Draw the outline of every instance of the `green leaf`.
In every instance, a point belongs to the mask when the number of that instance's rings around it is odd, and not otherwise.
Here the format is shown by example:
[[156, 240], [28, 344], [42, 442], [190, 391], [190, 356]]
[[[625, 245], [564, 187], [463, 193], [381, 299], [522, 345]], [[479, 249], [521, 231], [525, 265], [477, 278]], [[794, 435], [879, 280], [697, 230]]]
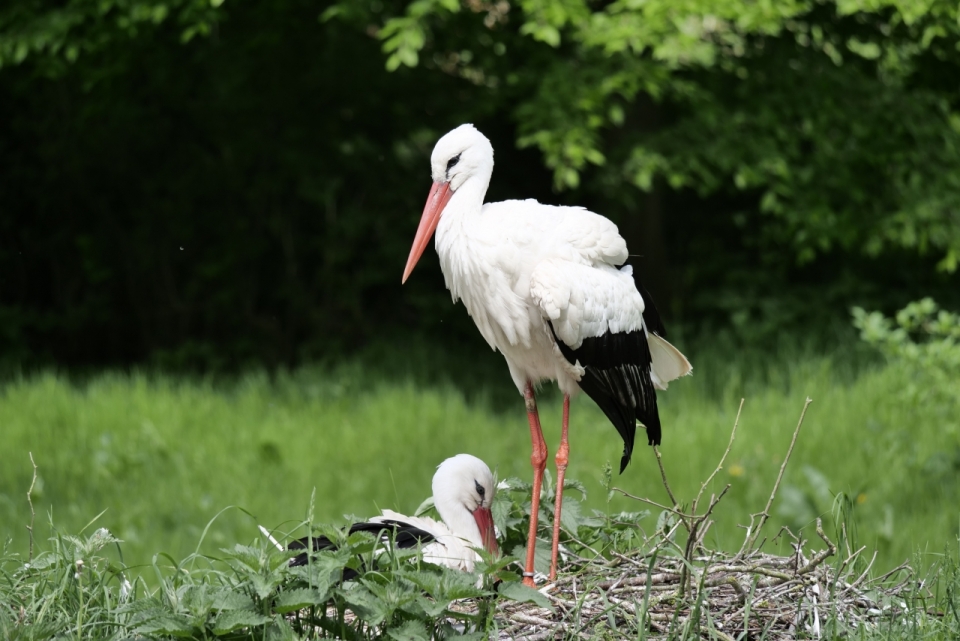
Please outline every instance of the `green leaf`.
[[549, 600], [545, 596], [535, 589], [529, 587], [519, 582], [505, 582], [500, 584], [498, 589], [498, 593], [501, 597], [522, 603], [532, 603], [540, 607], [553, 610]]
[[533, 36], [534, 40], [543, 42], [556, 49], [560, 44], [561, 38], [559, 30], [552, 25], [548, 24], [533, 22], [528, 22], [521, 27], [520, 34]]
[[433, 600], [423, 596], [419, 596], [416, 601], [417, 606], [422, 610], [425, 615], [434, 618], [439, 616], [446, 611], [450, 604], [450, 601], [443, 601]]
[[140, 634], [153, 635], [166, 635], [178, 637], [189, 637], [194, 636], [195, 628], [185, 616], [173, 614], [163, 614], [144, 623], [136, 627], [134, 631]]
[[213, 624], [213, 632], [218, 635], [222, 635], [244, 627], [258, 626], [270, 623], [272, 619], [256, 612], [244, 610], [231, 610], [219, 614]]
[[[551, 560], [550, 542], [546, 541], [542, 541], [538, 539], [538, 544], [535, 549], [535, 570], [544, 573], [549, 571]], [[511, 556], [521, 559], [526, 559], [526, 545], [517, 545], [511, 552]]]
[[356, 585], [352, 589], [342, 591], [343, 598], [360, 619], [372, 626], [380, 625], [390, 612], [390, 608], [380, 599], [375, 596], [368, 588], [362, 585]]
[[212, 594], [212, 609], [217, 610], [231, 610], [254, 609], [254, 604], [250, 596], [229, 588], [223, 588]]
[[389, 629], [387, 632], [388, 636], [398, 641], [429, 641], [430, 637], [425, 625], [419, 621], [414, 621], [410, 620], [405, 622], [398, 628]]
[[264, 576], [260, 574], [252, 574], [247, 577], [257, 596], [261, 599], [265, 599], [274, 593], [283, 580], [282, 576], [278, 574], [268, 576]]
[[564, 497], [563, 499], [561, 513], [561, 526], [576, 536], [583, 519], [582, 515], [580, 502], [576, 499]]
[[450, 601], [460, 599], [477, 597], [486, 593], [483, 589], [477, 587], [477, 577], [473, 574], [452, 570], [447, 568], [437, 567], [438, 572], [423, 571], [411, 572], [405, 572], [402, 576], [410, 581], [420, 589], [438, 600]]
[[308, 564], [291, 568], [289, 574], [302, 580], [322, 593], [326, 593], [333, 586], [340, 582], [344, 568], [353, 557], [353, 553], [350, 548], [333, 551], [324, 551], [312, 556]]
[[329, 598], [329, 594], [325, 594], [315, 589], [303, 588], [283, 592], [274, 602], [273, 610], [280, 614], [326, 603]]

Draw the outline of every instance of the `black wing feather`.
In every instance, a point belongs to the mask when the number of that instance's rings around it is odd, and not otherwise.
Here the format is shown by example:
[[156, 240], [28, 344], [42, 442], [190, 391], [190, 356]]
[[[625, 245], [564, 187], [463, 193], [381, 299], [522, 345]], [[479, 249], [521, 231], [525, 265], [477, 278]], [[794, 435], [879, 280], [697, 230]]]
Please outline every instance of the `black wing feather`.
[[642, 329], [629, 332], [607, 333], [598, 337], [585, 338], [577, 350], [572, 349], [556, 336], [552, 323], [551, 330], [563, 357], [572, 364], [579, 362], [585, 372], [579, 383], [582, 390], [595, 401], [620, 434], [625, 444], [620, 464], [621, 474], [630, 461], [633, 451], [637, 419], [646, 427], [649, 445], [659, 445], [661, 440], [661, 428], [655, 390], [650, 374], [652, 360], [646, 336]]
[[[395, 548], [408, 549], [434, 541], [436, 537], [431, 533], [401, 521], [391, 520], [385, 520], [378, 522], [364, 522], [353, 524], [349, 530], [349, 535], [358, 532], [369, 532], [379, 536], [384, 542], [395, 542]], [[288, 549], [307, 549], [308, 541], [312, 538], [314, 551], [319, 551], [336, 548], [335, 544], [326, 537], [305, 537], [288, 543]], [[306, 552], [291, 559], [290, 563], [291, 567], [306, 565], [308, 561]], [[351, 580], [360, 574], [355, 570], [345, 567], [342, 580]]]

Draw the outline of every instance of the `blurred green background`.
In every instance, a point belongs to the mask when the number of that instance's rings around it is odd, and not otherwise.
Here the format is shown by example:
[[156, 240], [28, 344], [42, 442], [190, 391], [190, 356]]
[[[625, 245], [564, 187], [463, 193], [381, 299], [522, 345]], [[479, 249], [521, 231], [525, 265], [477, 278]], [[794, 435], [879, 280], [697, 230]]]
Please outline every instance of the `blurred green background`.
[[[333, 520], [387, 506], [411, 511], [427, 493], [434, 464], [460, 450], [478, 454], [506, 475], [529, 476], [525, 418], [501, 357], [488, 349], [461, 305], [452, 306], [432, 250], [405, 287], [398, 282], [429, 185], [429, 153], [439, 135], [469, 121], [492, 139], [497, 159], [488, 199], [525, 198], [585, 206], [617, 222], [676, 342], [694, 362], [695, 374], [662, 394], [665, 463], [680, 497], [691, 498], [721, 455], [741, 396], [747, 397], [739, 439], [715, 489], [734, 484], [711, 535], [721, 547], [738, 543], [749, 513], [761, 510], [806, 395], [814, 399], [772, 523], [804, 528], [839, 504], [853, 506], [862, 543], [879, 546], [884, 566], [922, 549], [934, 555], [955, 544], [960, 520], [960, 322], [929, 303], [892, 320], [862, 313], [853, 327], [851, 307], [890, 313], [929, 295], [945, 310], [960, 308], [960, 11], [955, 3], [923, 1], [766, 2], [522, 0], [440, 0], [340, 2], [184, 0], [13, 0], [0, 9], [0, 534], [25, 551], [31, 451], [41, 469], [35, 494], [39, 534], [51, 512], [58, 527], [73, 532], [106, 508], [99, 522], [127, 541], [128, 562], [144, 562], [161, 549], [177, 556], [193, 551], [207, 522], [228, 504], [240, 506], [270, 527], [303, 519], [315, 486], [317, 517]], [[637, 509], [623, 498], [608, 506], [599, 483], [604, 463], [619, 456], [618, 438], [588, 399], [575, 402], [571, 476], [587, 482], [592, 508]], [[662, 493], [651, 452], [643, 448], [617, 484], [638, 495]], [[211, 527], [210, 548], [254, 536], [255, 518], [231, 510]], [[548, 394], [542, 402], [549, 444], [556, 443], [559, 399]]]

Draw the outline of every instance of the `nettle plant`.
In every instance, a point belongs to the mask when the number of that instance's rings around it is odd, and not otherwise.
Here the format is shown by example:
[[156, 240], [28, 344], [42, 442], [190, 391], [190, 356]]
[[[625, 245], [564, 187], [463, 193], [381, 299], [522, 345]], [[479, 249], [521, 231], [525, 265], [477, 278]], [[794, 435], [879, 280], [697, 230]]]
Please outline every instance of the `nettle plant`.
[[[0, 608], [0, 636], [7, 638], [48, 638], [62, 634], [101, 639], [128, 638], [131, 634], [148, 638], [296, 639], [304, 635], [349, 639], [383, 638], [416, 639], [459, 637], [486, 639], [497, 625], [494, 616], [498, 600], [553, 609], [546, 596], [521, 584], [518, 559], [523, 557], [530, 507], [530, 484], [515, 478], [500, 482], [493, 512], [503, 549], [513, 553], [497, 558], [484, 553], [473, 574], [424, 563], [419, 549], [400, 549], [367, 532], [348, 534], [346, 530], [307, 519], [286, 535], [292, 538], [305, 530], [333, 541], [336, 548], [310, 553], [307, 565], [291, 567], [289, 561], [303, 550], [288, 550], [269, 535], [210, 554], [197, 552], [178, 562], [166, 554], [155, 555], [148, 566], [130, 568], [123, 564], [121, 542], [102, 527], [88, 537], [57, 535], [27, 559], [6, 550], [0, 556], [0, 602], [11, 606]], [[637, 525], [646, 512], [605, 516], [599, 512], [585, 516], [579, 501], [570, 496], [563, 501], [564, 553], [569, 567], [599, 554], [596, 550], [630, 549], [645, 539]], [[541, 523], [551, 523], [553, 484], [547, 478]], [[538, 568], [549, 566], [548, 544], [539, 545]], [[581, 483], [570, 479], [564, 486], [585, 493]], [[342, 581], [345, 569], [358, 572], [356, 579]], [[432, 501], [423, 502], [417, 513], [430, 512]], [[545, 528], [541, 535], [545, 544], [550, 534]]]

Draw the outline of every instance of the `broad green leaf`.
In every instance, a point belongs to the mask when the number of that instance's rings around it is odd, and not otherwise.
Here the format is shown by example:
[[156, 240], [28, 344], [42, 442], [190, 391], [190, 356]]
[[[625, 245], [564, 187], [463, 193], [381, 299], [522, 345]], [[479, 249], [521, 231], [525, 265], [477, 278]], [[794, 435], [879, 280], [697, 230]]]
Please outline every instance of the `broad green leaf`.
[[535, 589], [526, 586], [519, 582], [503, 582], [498, 589], [498, 593], [501, 597], [522, 603], [532, 603], [540, 607], [552, 610], [550, 602], [545, 596]]
[[429, 641], [430, 637], [425, 625], [419, 621], [414, 621], [410, 620], [405, 622], [398, 628], [392, 628], [387, 630], [387, 635], [391, 638], [397, 641]]
[[189, 637], [194, 636], [195, 629], [186, 617], [180, 615], [176, 615], [171, 613], [158, 616], [136, 627], [134, 631], [140, 634], [159, 635], [165, 635], [177, 637]]
[[257, 612], [245, 610], [231, 610], [223, 612], [217, 616], [212, 626], [214, 634], [222, 635], [244, 627], [258, 626], [270, 623], [272, 619]]
[[253, 609], [254, 605], [253, 601], [249, 596], [231, 588], [221, 588], [213, 593], [212, 598], [212, 609], [217, 610], [234, 610]]
[[380, 625], [390, 612], [389, 606], [376, 596], [366, 587], [362, 585], [356, 585], [351, 589], [342, 591], [342, 596], [350, 608], [356, 613], [358, 617], [366, 623], [373, 626]]
[[280, 594], [278, 598], [274, 601], [273, 610], [281, 614], [313, 606], [321, 605], [327, 602], [329, 595], [314, 589], [303, 588], [285, 591]]

